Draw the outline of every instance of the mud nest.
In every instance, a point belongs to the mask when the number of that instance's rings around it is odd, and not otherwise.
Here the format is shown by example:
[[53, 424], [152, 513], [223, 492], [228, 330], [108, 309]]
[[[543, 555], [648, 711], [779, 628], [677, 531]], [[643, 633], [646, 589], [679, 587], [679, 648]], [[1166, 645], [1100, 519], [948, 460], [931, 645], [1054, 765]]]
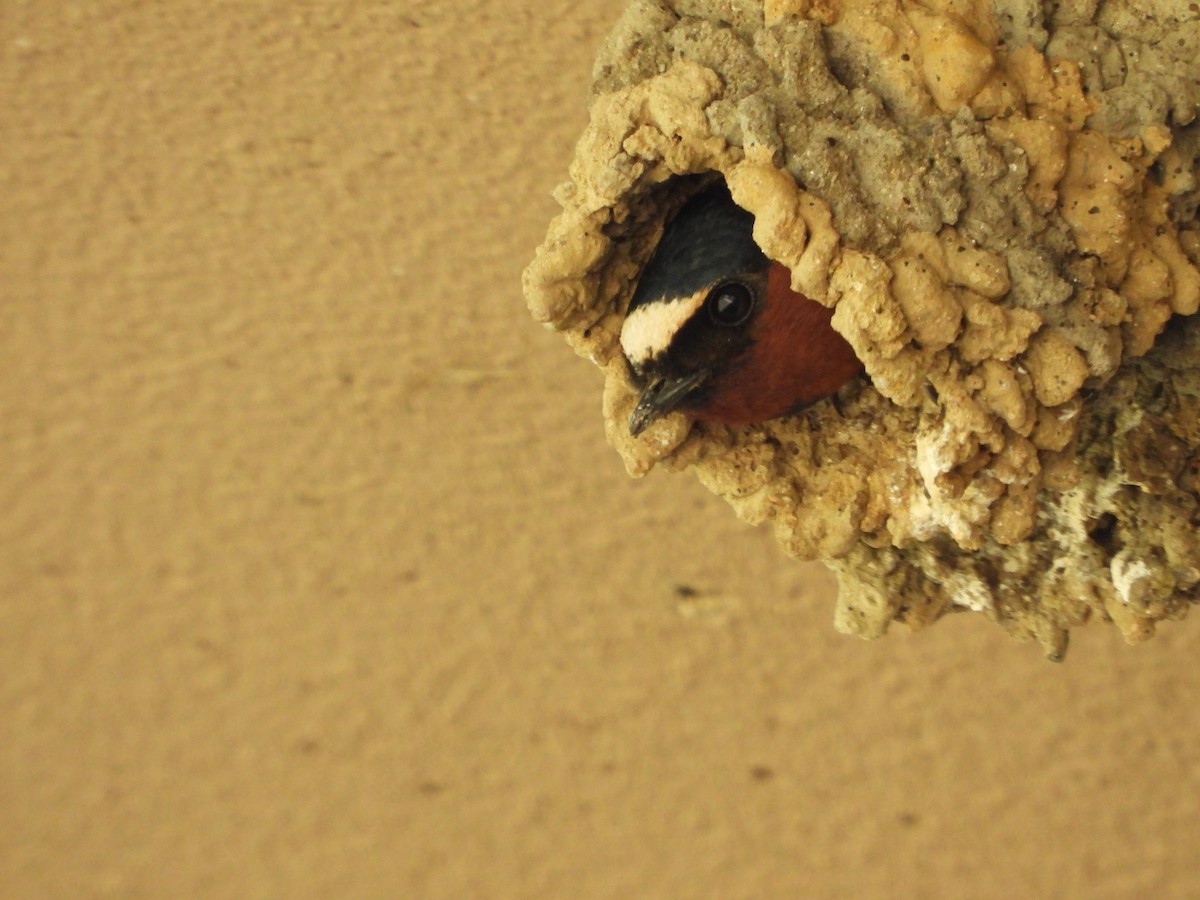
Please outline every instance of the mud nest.
[[[1180, 618], [1200, 595], [1200, 319], [1200, 230], [1196, 223], [1200, 145], [1200, 6], [1178, 2], [1050, 0], [786, 0], [747, 2], [634, 0], [606, 42], [595, 65], [591, 118], [557, 198], [563, 207], [524, 277], [530, 310], [605, 371], [604, 413], [609, 440], [635, 476], [657, 465], [691, 469], [750, 523], [769, 522], [788, 554], [824, 561], [839, 574], [838, 628], [867, 638], [882, 635], [894, 620], [922, 626], [955, 609], [981, 613], [1061, 659], [1070, 627], [1096, 617], [1115, 623], [1129, 641], [1143, 640], [1164, 618]], [[793, 288], [835, 309], [833, 323], [864, 363], [866, 374], [835, 397], [791, 417], [734, 429], [671, 415], [632, 439], [625, 423], [636, 398], [617, 342], [624, 311], [666, 220], [697, 179], [718, 177], [755, 217], [755, 242], [793, 273]]]

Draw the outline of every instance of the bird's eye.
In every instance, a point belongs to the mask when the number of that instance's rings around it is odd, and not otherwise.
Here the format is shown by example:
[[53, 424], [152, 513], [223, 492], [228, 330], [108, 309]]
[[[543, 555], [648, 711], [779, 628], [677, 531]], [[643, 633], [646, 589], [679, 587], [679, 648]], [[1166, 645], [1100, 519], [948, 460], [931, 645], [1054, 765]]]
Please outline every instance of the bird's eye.
[[706, 300], [707, 312], [712, 321], [720, 326], [731, 327], [741, 325], [749, 316], [755, 305], [755, 296], [749, 287], [739, 282], [727, 282], [719, 285], [710, 292]]

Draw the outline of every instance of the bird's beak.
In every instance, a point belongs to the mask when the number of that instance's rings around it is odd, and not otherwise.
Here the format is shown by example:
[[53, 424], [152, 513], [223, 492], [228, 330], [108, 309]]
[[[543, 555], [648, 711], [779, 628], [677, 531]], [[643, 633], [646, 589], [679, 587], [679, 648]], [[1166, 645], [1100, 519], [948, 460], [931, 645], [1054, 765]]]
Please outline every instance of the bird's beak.
[[708, 373], [701, 371], [690, 375], [673, 378], [661, 378], [650, 382], [643, 390], [638, 402], [629, 418], [630, 435], [637, 436], [653, 422], [678, 408], [687, 400], [688, 396], [706, 380]]

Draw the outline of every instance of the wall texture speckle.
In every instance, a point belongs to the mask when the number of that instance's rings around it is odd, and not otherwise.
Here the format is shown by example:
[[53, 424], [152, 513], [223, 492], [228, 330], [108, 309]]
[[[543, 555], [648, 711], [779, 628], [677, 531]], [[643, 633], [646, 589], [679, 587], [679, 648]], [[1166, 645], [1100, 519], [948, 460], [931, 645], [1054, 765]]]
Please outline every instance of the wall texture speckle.
[[1193, 836], [1200, 772], [1194, 748], [1200, 678], [1190, 652], [1196, 620], [1163, 627], [1153, 644], [1130, 650], [1112, 629], [1081, 631], [1060, 668], [975, 620], [870, 645], [832, 631], [832, 579], [819, 568], [794, 564], [686, 475], [630, 481], [602, 437], [599, 375], [528, 321], [519, 276], [556, 206], [551, 198], [584, 123], [592, 57], [623, 4], [478, 0], [452, 2], [99, 0], [60, 4], [15, 0], [0, 15], [0, 547], [0, 889], [8, 897], [315, 896], [1196, 896], [1200, 886]]

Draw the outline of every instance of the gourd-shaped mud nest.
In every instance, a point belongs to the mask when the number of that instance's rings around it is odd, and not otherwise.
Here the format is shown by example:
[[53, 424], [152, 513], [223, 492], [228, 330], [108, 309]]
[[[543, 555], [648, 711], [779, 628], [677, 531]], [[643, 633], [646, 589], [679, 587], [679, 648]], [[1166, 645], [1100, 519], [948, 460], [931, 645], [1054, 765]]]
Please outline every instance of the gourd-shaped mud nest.
[[[557, 198], [563, 208], [524, 277], [531, 312], [604, 370], [607, 435], [633, 475], [657, 465], [691, 469], [750, 523], [769, 522], [789, 555], [826, 561], [839, 575], [838, 628], [866, 637], [881, 636], [893, 620], [920, 627], [955, 609], [978, 611], [1061, 659], [1070, 627], [1096, 617], [1115, 623], [1130, 642], [1149, 637], [1160, 619], [1181, 617], [1200, 595], [1200, 291], [1197, 162], [1200, 145], [1200, 7], [1177, 0], [725, 0], [634, 0], [605, 44], [595, 66], [591, 118]], [[754, 240], [767, 256], [790, 269], [793, 289], [834, 310], [832, 321], [865, 368], [837, 393], [794, 414], [747, 426], [716, 425], [674, 412], [632, 437], [627, 420], [638, 397], [618, 337], [638, 279], [669, 219], [698, 185], [719, 178], [754, 219]]]

